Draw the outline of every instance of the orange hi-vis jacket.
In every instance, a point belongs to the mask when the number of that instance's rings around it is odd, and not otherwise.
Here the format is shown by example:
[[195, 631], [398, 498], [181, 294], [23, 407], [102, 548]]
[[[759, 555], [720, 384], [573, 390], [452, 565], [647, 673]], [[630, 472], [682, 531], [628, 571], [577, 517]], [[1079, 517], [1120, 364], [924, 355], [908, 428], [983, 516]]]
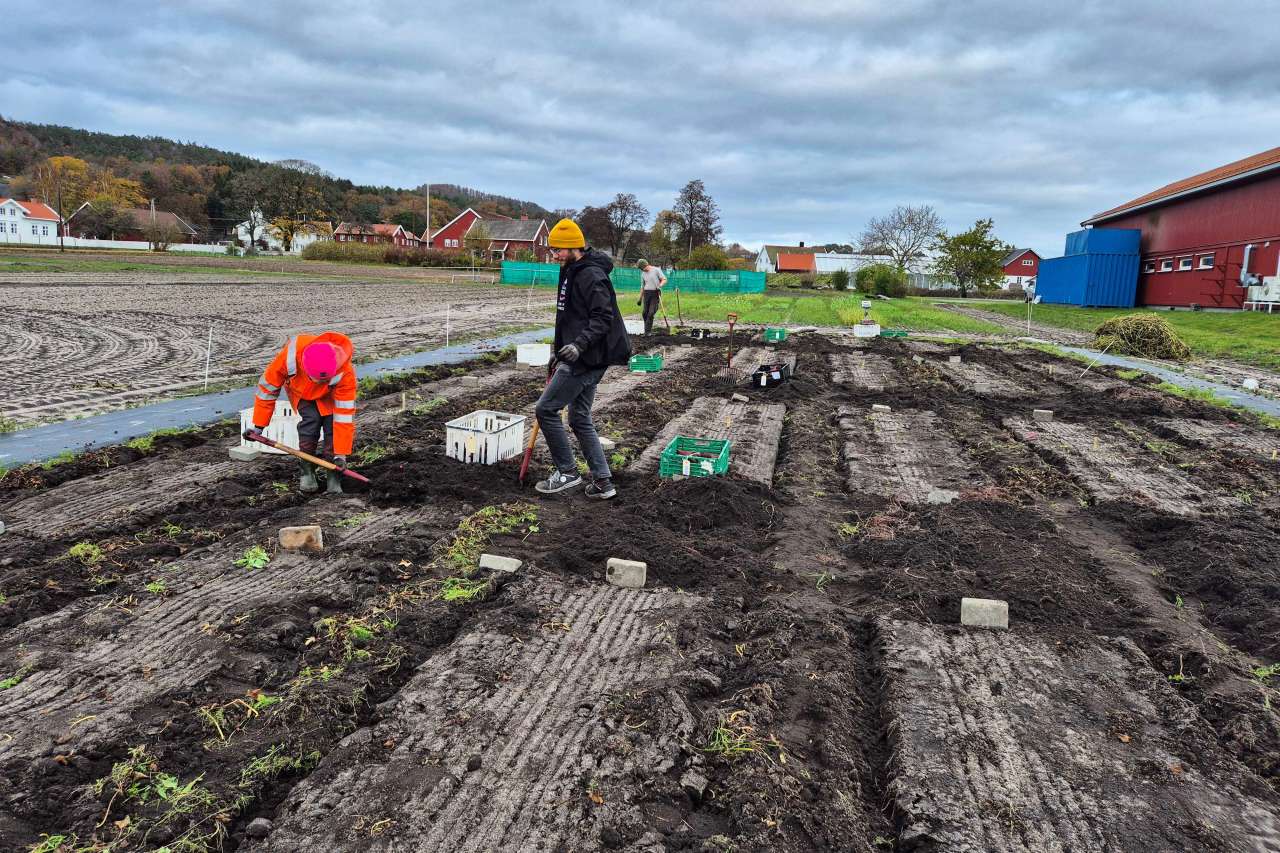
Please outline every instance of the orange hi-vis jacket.
[[[263, 429], [270, 423], [281, 388], [285, 388], [296, 412], [300, 400], [315, 401], [320, 414], [333, 416], [333, 452], [338, 455], [349, 455], [352, 451], [355, 433], [354, 420], [357, 392], [357, 378], [352, 363], [353, 345], [347, 336], [334, 332], [326, 332], [318, 336], [302, 334], [291, 338], [267, 367], [259, 382], [254, 408], [253, 421], [256, 428]], [[341, 354], [337, 372], [328, 383], [315, 383], [301, 368], [301, 356], [304, 349], [315, 340], [335, 344]]]

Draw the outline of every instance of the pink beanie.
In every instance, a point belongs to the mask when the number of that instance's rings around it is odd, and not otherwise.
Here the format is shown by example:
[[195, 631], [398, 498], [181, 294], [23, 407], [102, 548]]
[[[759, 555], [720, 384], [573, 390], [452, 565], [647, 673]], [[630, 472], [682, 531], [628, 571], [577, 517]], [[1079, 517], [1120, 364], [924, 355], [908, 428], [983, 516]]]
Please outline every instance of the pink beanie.
[[334, 376], [338, 368], [338, 357], [337, 348], [331, 343], [317, 341], [307, 346], [302, 353], [302, 362], [305, 373], [314, 381], [327, 381]]

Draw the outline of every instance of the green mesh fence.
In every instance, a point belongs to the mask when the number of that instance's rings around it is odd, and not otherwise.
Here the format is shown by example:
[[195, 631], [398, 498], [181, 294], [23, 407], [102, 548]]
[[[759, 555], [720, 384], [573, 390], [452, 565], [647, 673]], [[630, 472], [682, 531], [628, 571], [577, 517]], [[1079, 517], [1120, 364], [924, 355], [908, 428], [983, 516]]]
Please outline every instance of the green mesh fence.
[[[669, 289], [674, 287], [686, 292], [725, 293], [764, 293], [766, 284], [765, 273], [748, 271], [675, 270], [667, 274]], [[554, 286], [558, 283], [560, 267], [554, 264], [545, 264], [522, 262], [503, 262], [501, 282], [505, 284], [518, 285]], [[616, 291], [638, 291], [641, 286], [640, 270], [634, 267], [614, 268], [610, 276]]]

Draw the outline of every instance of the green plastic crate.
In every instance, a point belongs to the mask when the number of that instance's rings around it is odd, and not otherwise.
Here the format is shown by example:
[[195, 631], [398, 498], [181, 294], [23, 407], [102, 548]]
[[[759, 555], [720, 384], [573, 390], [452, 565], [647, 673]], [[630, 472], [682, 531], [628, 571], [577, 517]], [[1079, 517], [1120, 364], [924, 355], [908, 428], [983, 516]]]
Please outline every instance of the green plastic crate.
[[880, 337], [891, 338], [903, 338], [908, 337], [908, 332], [905, 330], [885, 329], [880, 332]]
[[705, 439], [680, 436], [676, 436], [663, 451], [660, 457], [659, 473], [660, 477], [667, 478], [678, 476], [703, 477], [723, 474], [727, 472], [730, 460], [731, 441], [719, 439]]
[[628, 363], [629, 370], [633, 372], [657, 372], [663, 369], [663, 357], [661, 353], [656, 353], [651, 355], [644, 355], [638, 354], [631, 357]]
[[787, 334], [786, 328], [766, 328], [764, 332], [764, 341], [769, 342], [778, 342], [785, 341]]

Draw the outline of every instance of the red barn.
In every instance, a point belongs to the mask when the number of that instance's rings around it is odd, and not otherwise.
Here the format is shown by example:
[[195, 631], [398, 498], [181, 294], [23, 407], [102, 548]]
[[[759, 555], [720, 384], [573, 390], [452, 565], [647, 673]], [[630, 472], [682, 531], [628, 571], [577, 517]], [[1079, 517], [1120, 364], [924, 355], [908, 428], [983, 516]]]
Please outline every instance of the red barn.
[[1247, 294], [1246, 285], [1280, 274], [1280, 146], [1265, 152], [1175, 182], [1084, 221], [1085, 226], [1141, 229], [1141, 257], [1137, 296], [1138, 305], [1242, 308]]
[[1033, 249], [1015, 249], [1005, 256], [1002, 262], [1005, 279], [1003, 287], [1006, 289], [1015, 286], [1024, 288], [1033, 285], [1039, 270], [1040, 257]]
[[482, 218], [481, 214], [468, 207], [448, 223], [429, 235], [426, 248], [442, 250], [460, 250], [464, 248], [463, 240], [467, 232], [476, 221]]
[[334, 241], [339, 242], [356, 242], [376, 244], [391, 244], [408, 248], [418, 248], [421, 243], [420, 239], [401, 225], [384, 223], [374, 224], [366, 224], [342, 222], [334, 232]]

